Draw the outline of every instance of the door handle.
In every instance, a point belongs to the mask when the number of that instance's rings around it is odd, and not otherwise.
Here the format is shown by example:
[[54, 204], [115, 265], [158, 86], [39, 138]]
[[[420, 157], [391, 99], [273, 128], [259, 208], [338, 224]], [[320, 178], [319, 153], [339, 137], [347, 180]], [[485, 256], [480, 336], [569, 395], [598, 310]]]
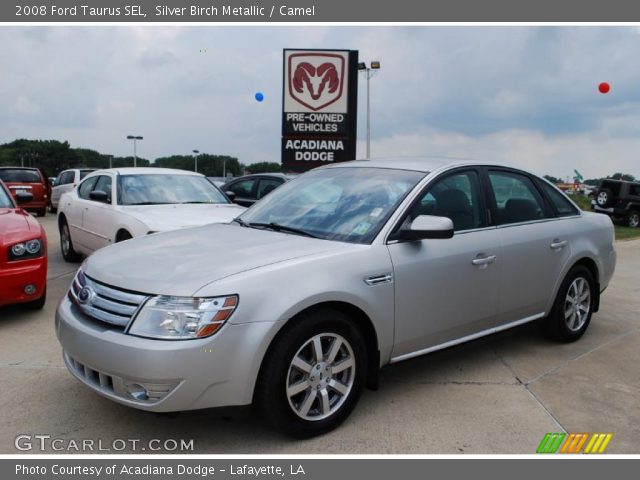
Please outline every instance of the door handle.
[[567, 240], [563, 240], [561, 241], [557, 239], [556, 239], [550, 244], [550, 248], [556, 250], [558, 250], [564, 248], [568, 243], [568, 241]]
[[471, 263], [475, 266], [485, 267], [492, 263], [496, 262], [497, 256], [495, 255], [488, 255], [490, 256], [486, 256], [473, 259]]

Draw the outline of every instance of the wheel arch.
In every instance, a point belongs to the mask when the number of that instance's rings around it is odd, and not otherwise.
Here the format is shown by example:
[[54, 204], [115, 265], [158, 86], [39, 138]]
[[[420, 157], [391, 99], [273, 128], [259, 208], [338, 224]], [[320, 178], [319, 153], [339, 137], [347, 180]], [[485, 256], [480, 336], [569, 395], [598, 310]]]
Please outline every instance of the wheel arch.
[[[264, 364], [266, 359], [277, 342], [288, 329], [296, 318], [313, 311], [325, 308], [333, 309], [347, 315], [353, 322], [364, 336], [367, 352], [367, 365], [366, 386], [371, 389], [376, 390], [378, 386], [380, 363], [380, 356], [378, 340], [378, 336], [373, 323], [368, 315], [359, 307], [351, 303], [343, 301], [323, 301], [306, 307], [291, 316], [281, 327], [271, 340], [262, 358], [256, 379], [256, 383], [260, 380]], [[254, 387], [254, 396], [256, 391]]]
[[600, 280], [599, 282], [600, 275], [598, 266], [595, 261], [591, 258], [585, 256], [576, 261], [571, 267], [569, 271], [576, 266], [581, 265], [586, 267], [590, 272], [592, 276], [595, 283], [594, 313], [599, 310], [600, 300]]

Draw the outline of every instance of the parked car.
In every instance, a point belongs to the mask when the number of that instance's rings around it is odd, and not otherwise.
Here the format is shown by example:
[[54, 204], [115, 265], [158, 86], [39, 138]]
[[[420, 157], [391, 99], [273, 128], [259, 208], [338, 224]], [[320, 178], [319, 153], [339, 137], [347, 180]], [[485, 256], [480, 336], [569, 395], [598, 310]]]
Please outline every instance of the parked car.
[[344, 420], [354, 408], [364, 386], [376, 387], [378, 368], [529, 322], [539, 321], [551, 336], [567, 343], [579, 339], [585, 332], [615, 269], [614, 226], [606, 216], [582, 211], [552, 184], [522, 170], [476, 163], [398, 159], [340, 163], [312, 170], [283, 185], [229, 225], [212, 225], [137, 239], [99, 251], [84, 262], [56, 313], [56, 330], [68, 369], [80, 381], [103, 396], [134, 408], [162, 412], [254, 403], [275, 426], [298, 438], [327, 432]]
[[78, 186], [61, 197], [58, 218], [62, 254], [65, 260], [71, 262], [79, 261], [81, 255], [88, 255], [102, 247], [138, 236], [212, 223], [229, 222], [246, 209], [233, 204], [201, 174], [181, 170], [154, 168], [118, 168], [97, 171], [87, 175]]
[[61, 172], [55, 180], [53, 184], [50, 200], [49, 210], [53, 213], [57, 211], [60, 199], [62, 195], [76, 187], [79, 182], [91, 172], [95, 171], [95, 169], [70, 169]]
[[279, 173], [263, 173], [261, 174], [253, 174], [235, 178], [222, 186], [221, 188], [225, 193], [233, 202], [246, 207], [250, 206], [274, 190], [293, 177], [290, 175]]
[[5, 184], [0, 179], [0, 307], [10, 304], [23, 304], [26, 308], [37, 309], [43, 308], [46, 300], [47, 252], [47, 241], [45, 231], [36, 219], [18, 205], [32, 202], [32, 194], [28, 192], [15, 192], [15, 201]]
[[592, 209], [597, 212], [606, 214], [614, 218], [619, 218], [624, 219], [629, 227], [637, 228], [640, 224], [640, 182], [632, 182], [620, 180], [608, 179], [602, 180], [591, 202]]
[[0, 167], [0, 178], [9, 189], [15, 200], [17, 194], [21, 192], [31, 194], [32, 200], [20, 206], [26, 210], [34, 211], [40, 216], [45, 216], [49, 199], [51, 186], [40, 170], [36, 168], [18, 167]]

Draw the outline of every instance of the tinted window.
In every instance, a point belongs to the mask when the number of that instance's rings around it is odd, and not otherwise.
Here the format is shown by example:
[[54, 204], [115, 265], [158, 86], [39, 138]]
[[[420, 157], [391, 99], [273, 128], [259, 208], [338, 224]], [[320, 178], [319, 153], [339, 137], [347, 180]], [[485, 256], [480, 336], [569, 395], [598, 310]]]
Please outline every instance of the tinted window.
[[0, 208], [13, 208], [14, 206], [12, 201], [8, 194], [2, 185], [0, 185]]
[[259, 182], [257, 194], [257, 200], [263, 197], [280, 186], [284, 181], [277, 179], [261, 179]]
[[66, 171], [68, 172], [63, 172], [62, 176], [61, 174], [61, 179], [59, 183], [60, 185], [64, 185], [73, 183], [74, 177], [74, 172], [70, 171]]
[[91, 177], [87, 179], [81, 183], [78, 189], [78, 193], [79, 197], [85, 199], [89, 199], [89, 195], [97, 181], [98, 177], [97, 176]]
[[80, 180], [81, 180], [86, 177], [90, 172], [91, 174], [93, 170], [81, 170], [79, 173]]
[[483, 227], [486, 223], [484, 217], [482, 205], [480, 183], [477, 174], [474, 170], [452, 174], [438, 180], [430, 186], [418, 203], [412, 209], [410, 215], [412, 219], [420, 215], [432, 215], [450, 218], [454, 224], [454, 230], [459, 231]]
[[630, 195], [639, 196], [640, 196], [640, 185], [639, 185], [634, 184], [630, 185]]
[[247, 197], [251, 198], [251, 194], [253, 187], [255, 183], [255, 179], [246, 179], [248, 180], [243, 180], [232, 184], [228, 186], [223, 190], [228, 191], [232, 191], [238, 197], [247, 198]]
[[499, 224], [506, 224], [532, 221], [546, 218], [544, 201], [530, 178], [524, 175], [510, 172], [505, 172], [491, 171], [489, 176], [495, 199], [498, 217], [497, 220]]
[[108, 203], [111, 203], [112, 191], [112, 180], [111, 176], [107, 175], [100, 175], [98, 180], [95, 186], [94, 191], [104, 191], [107, 195], [107, 199]]
[[580, 212], [573, 206], [567, 197], [562, 193], [552, 186], [545, 182], [539, 182], [545, 192], [554, 206], [559, 216], [567, 216], [576, 215]]
[[13, 169], [0, 169], [0, 178], [6, 183], [41, 183], [42, 181], [40, 175], [37, 171], [33, 170]]

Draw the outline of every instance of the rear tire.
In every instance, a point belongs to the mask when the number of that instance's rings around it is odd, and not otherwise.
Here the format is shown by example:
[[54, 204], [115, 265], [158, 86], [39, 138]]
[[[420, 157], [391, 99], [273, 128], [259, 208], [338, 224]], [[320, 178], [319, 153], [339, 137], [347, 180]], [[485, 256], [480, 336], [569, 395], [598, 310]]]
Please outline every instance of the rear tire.
[[308, 438], [331, 431], [346, 419], [357, 404], [365, 383], [367, 364], [367, 350], [363, 336], [347, 315], [333, 309], [323, 308], [300, 316], [291, 320], [291, 324], [277, 337], [264, 360], [256, 389], [255, 401], [266, 419], [277, 429], [295, 438]]
[[610, 204], [613, 196], [611, 190], [607, 189], [603, 189], [598, 191], [595, 197], [597, 205], [602, 208], [608, 207]]
[[56, 208], [51, 204], [49, 204], [49, 212], [53, 214], [55, 214], [57, 212], [57, 208]]
[[630, 211], [627, 217], [627, 225], [632, 228], [638, 228], [640, 225], [640, 212], [636, 210], [631, 210], [633, 211]]
[[565, 278], [559, 290], [550, 315], [544, 320], [543, 325], [546, 334], [553, 339], [562, 342], [572, 342], [580, 339], [589, 326], [594, 308], [597, 293], [595, 289], [596, 285], [590, 270], [583, 265], [576, 265], [569, 272]]
[[47, 213], [47, 209], [45, 206], [45, 208], [37, 210], [36, 212], [38, 217], [45, 217]]
[[77, 253], [74, 249], [72, 240], [70, 234], [69, 228], [67, 222], [63, 219], [60, 225], [59, 232], [60, 230], [60, 240], [62, 256], [66, 262], [77, 263], [81, 258], [80, 254]]

